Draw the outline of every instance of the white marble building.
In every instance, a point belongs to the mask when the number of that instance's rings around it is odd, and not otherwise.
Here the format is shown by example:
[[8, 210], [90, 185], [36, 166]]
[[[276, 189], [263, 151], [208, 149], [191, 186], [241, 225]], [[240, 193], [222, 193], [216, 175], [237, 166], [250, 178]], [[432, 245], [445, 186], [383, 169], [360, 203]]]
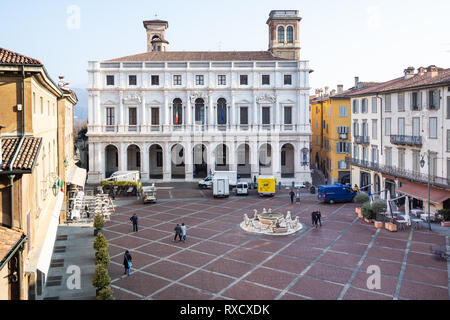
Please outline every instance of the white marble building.
[[298, 33], [300, 18], [297, 11], [272, 11], [267, 22], [269, 26], [269, 51], [225, 52], [172, 52], [168, 50], [168, 42], [163, 35], [169, 23], [159, 20], [144, 21], [149, 52], [100, 62], [89, 62], [89, 109], [88, 126], [89, 148], [89, 183], [97, 183], [117, 170], [140, 170], [142, 181], [192, 181], [205, 176], [211, 170], [236, 170], [242, 179], [251, 179], [260, 174], [275, 174], [283, 184], [311, 181], [309, 161], [309, 147], [311, 131], [309, 117], [309, 62], [298, 60], [300, 50]]

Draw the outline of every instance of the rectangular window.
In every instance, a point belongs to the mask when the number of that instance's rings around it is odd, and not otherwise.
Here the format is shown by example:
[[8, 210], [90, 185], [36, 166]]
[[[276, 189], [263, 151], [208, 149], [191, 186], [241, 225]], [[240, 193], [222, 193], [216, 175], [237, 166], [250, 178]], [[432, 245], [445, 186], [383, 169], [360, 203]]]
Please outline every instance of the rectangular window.
[[115, 115], [114, 111], [115, 109], [111, 107], [107, 107], [109, 108], [106, 108], [106, 125], [110, 126], [115, 125]]
[[430, 90], [428, 93], [428, 108], [431, 110], [438, 110], [440, 107], [440, 91], [438, 90]]
[[270, 75], [262, 75], [262, 85], [270, 85]]
[[248, 125], [248, 107], [241, 107], [240, 110], [240, 124], [243, 125]]
[[218, 75], [218, 85], [226, 85], [226, 75]]
[[318, 126], [318, 120], [316, 120], [316, 128], [320, 128]]
[[437, 153], [431, 153], [430, 156], [430, 175], [433, 176], [437, 176]]
[[355, 137], [359, 136], [359, 126], [358, 122], [355, 121], [353, 126], [353, 130], [354, 136]]
[[405, 118], [398, 118], [398, 135], [405, 135]]
[[156, 156], [157, 167], [162, 167], [163, 165], [162, 160], [163, 156], [162, 158], [162, 152], [158, 152], [157, 151]]
[[264, 125], [270, 124], [270, 107], [263, 107], [262, 110], [262, 124], [266, 124]]
[[390, 148], [386, 148], [385, 151], [385, 165], [389, 167], [393, 166], [392, 165], [392, 149]]
[[347, 153], [351, 150], [349, 150], [350, 144], [345, 142], [337, 142], [336, 145], [336, 152], [339, 153]]
[[159, 125], [159, 108], [151, 108], [151, 124], [154, 125]]
[[372, 100], [372, 113], [377, 113], [377, 100], [379, 100], [375, 97], [373, 97]]
[[357, 99], [353, 100], [353, 113], [355, 114], [359, 112], [359, 100], [355, 100]]
[[114, 84], [114, 75], [107, 75], [106, 78], [106, 84], [109, 86], [113, 86]]
[[152, 75], [151, 78], [151, 85], [154, 86], [158, 86], [159, 84], [159, 75]]
[[129, 125], [137, 125], [137, 108], [133, 107], [131, 108], [129, 108]]
[[405, 169], [405, 149], [398, 149], [398, 167], [401, 169]]
[[405, 94], [403, 91], [402, 93], [398, 93], [398, 111], [400, 112], [404, 112], [405, 110]]
[[286, 152], [287, 151], [283, 150], [281, 152], [281, 165], [284, 166], [286, 165]]
[[292, 75], [284, 75], [284, 85], [292, 85]]
[[292, 107], [288, 106], [290, 107], [286, 106], [288, 107], [284, 107], [284, 124], [288, 124], [288, 125], [292, 124]]
[[429, 138], [437, 138], [437, 118], [435, 117], [431, 118], [429, 118]]
[[355, 145], [354, 148], [353, 155], [355, 159], [359, 159], [359, 147]]
[[340, 106], [340, 117], [347, 117], [347, 106]]
[[369, 99], [366, 98], [362, 99], [362, 104], [361, 113], [367, 113], [368, 111], [368, 100]]
[[248, 75], [240, 75], [240, 85], [248, 85]]
[[449, 119], [450, 119], [450, 96], [447, 96], [447, 111], [446, 118]]
[[41, 114], [45, 113], [44, 112], [44, 110], [43, 97], [40, 97], [40, 102], [41, 110]]
[[202, 75], [196, 75], [196, 85], [204, 85], [204, 76]]
[[450, 152], [450, 130], [447, 130], [447, 152]]
[[385, 112], [391, 112], [391, 96], [392, 95], [389, 94], [385, 95]]
[[181, 75], [173, 75], [173, 85], [181, 85], [182, 83], [182, 79]]
[[411, 94], [411, 110], [415, 111], [423, 109], [422, 108], [422, 92], [414, 92], [412, 93]]
[[129, 75], [129, 85], [132, 86], [136, 86], [137, 84], [137, 76], [135, 75]]
[[377, 139], [377, 120], [372, 120], [372, 139]]
[[419, 173], [420, 171], [420, 151], [417, 150], [413, 150], [412, 153], [412, 164], [413, 172], [415, 173]]
[[413, 136], [417, 136], [416, 137], [420, 136], [420, 118], [418, 117], [414, 117], [412, 120], [412, 132]]
[[450, 181], [450, 158], [447, 158], [447, 182], [449, 185]]
[[385, 136], [390, 136], [391, 134], [391, 118], [385, 118]]

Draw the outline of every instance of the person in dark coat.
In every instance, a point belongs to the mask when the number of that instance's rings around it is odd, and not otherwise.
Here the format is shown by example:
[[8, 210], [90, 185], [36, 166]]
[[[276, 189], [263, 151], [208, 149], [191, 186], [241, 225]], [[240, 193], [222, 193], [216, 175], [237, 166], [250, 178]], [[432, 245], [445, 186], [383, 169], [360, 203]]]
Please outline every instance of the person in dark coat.
[[317, 212], [315, 211], [313, 211], [311, 215], [312, 219], [312, 225], [316, 227], [317, 229]]
[[293, 190], [291, 190], [289, 194], [290, 196], [291, 204], [293, 204], [294, 200], [295, 194]]
[[322, 226], [321, 221], [321, 213], [319, 209], [317, 212], [316, 210], [316, 219], [317, 217], [316, 226], [318, 221], [319, 225], [320, 223], [320, 227]]
[[123, 263], [125, 270], [124, 274], [130, 275], [130, 271], [132, 264], [132, 258], [128, 250], [127, 249], [124, 255], [124, 259]]
[[133, 232], [138, 232], [138, 218], [136, 214], [132, 214], [134, 215], [129, 219], [132, 221], [133, 227]]
[[174, 229], [175, 233], [175, 235], [173, 241], [175, 242], [178, 236], [180, 242], [182, 239], [182, 230], [180, 225], [178, 223]]

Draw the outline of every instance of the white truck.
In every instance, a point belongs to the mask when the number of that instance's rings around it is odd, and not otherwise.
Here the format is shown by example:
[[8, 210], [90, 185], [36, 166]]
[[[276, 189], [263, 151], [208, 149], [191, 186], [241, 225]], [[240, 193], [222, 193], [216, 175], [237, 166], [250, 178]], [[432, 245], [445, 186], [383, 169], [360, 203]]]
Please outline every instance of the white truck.
[[211, 188], [213, 185], [213, 179], [216, 178], [227, 178], [229, 181], [229, 186], [233, 188], [234, 187], [236, 187], [237, 183], [237, 172], [235, 171], [214, 171], [212, 175], [208, 175], [205, 179], [200, 180], [198, 184], [200, 188]]
[[213, 195], [215, 198], [220, 197], [228, 197], [229, 195], [229, 191], [230, 187], [229, 184], [229, 179], [225, 177], [214, 177], [213, 180]]
[[129, 181], [138, 182], [140, 179], [140, 175], [139, 171], [117, 171], [113, 173], [109, 178], [105, 179], [107, 181], [111, 180], [112, 181]]

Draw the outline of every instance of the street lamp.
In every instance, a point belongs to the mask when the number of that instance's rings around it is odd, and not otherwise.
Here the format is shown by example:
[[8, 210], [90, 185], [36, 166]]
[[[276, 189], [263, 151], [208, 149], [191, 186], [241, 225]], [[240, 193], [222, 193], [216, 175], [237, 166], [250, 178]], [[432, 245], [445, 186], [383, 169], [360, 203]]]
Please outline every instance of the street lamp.
[[[428, 170], [428, 220], [429, 230], [431, 231], [431, 223], [430, 204], [430, 152], [431, 151], [427, 150], [427, 154]], [[422, 155], [422, 159], [420, 161], [420, 165], [422, 169], [425, 165], [425, 161], [424, 159], [425, 155]]]

